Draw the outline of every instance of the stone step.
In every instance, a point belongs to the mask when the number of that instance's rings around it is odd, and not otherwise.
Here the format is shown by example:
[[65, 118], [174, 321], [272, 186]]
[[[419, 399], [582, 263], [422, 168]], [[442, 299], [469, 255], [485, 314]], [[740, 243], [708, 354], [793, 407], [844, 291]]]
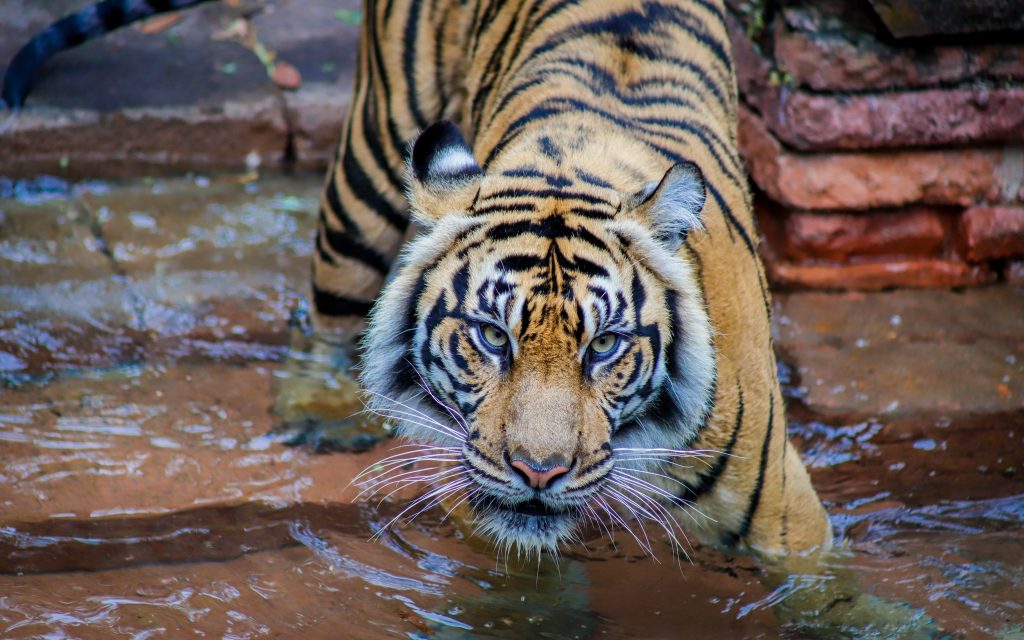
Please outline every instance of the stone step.
[[217, 179], [171, 179], [112, 186], [95, 183], [90, 188], [55, 187], [45, 195], [26, 196], [31, 184], [18, 186], [23, 195], [18, 200], [0, 200], [0, 210], [7, 232], [0, 240], [0, 328], [1, 373], [36, 377], [71, 367], [107, 367], [148, 357], [206, 353], [218, 357], [283, 354], [289, 314], [306, 295], [313, 227], [320, 186], [320, 176], [284, 179], [272, 175], [248, 184], [228, 176]]
[[1024, 427], [1024, 289], [1001, 286], [965, 290], [961, 292], [936, 290], [846, 294], [796, 293], [778, 295], [775, 304], [775, 337], [783, 361], [792, 368], [792, 394], [814, 417], [835, 423], [848, 423], [872, 418], [885, 421], [904, 417], [925, 416], [929, 419], [943, 418], [947, 425], [976, 418], [987, 422], [990, 428]]
[[[58, 55], [44, 66], [22, 113], [0, 135], [0, 176], [21, 177], [49, 174], [71, 179], [133, 176], [204, 171], [243, 170], [255, 163], [275, 167], [284, 162], [320, 168], [331, 158], [351, 91], [358, 27], [343, 19], [359, 8], [358, 0], [315, 0], [281, 3], [253, 0], [236, 10], [227, 3], [210, 3], [181, 12], [182, 19], [162, 32], [148, 33], [137, 27], [125, 28]], [[30, 0], [14, 0], [0, 4], [0, 75], [21, 45], [51, 22], [84, 5], [77, 0], [41, 3]], [[286, 92], [275, 86], [254, 51], [256, 43], [280, 60], [297, 67], [303, 80], [297, 89]]]
[[[271, 412], [282, 371], [280, 363], [251, 361], [244, 366], [210, 362], [190, 364], [157, 363], [57, 378], [44, 385], [24, 384], [5, 391], [0, 417], [0, 474], [0, 501], [4, 524], [19, 527], [48, 522], [149, 516], [254, 503], [282, 507], [303, 503], [347, 503], [360, 491], [349, 484], [356, 474], [384, 455], [388, 446], [366, 455], [316, 455], [304, 449], [286, 447], [268, 436], [278, 420]], [[336, 412], [346, 415], [358, 413], [363, 407], [351, 396]]]

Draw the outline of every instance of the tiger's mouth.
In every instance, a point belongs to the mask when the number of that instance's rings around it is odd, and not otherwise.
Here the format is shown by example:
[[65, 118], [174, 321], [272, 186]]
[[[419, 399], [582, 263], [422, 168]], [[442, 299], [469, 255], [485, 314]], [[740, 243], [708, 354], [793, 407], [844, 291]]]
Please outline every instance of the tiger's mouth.
[[469, 501], [481, 530], [487, 536], [492, 538], [499, 544], [513, 544], [524, 550], [555, 549], [559, 543], [569, 538], [576, 527], [577, 519], [568, 509], [554, 507], [537, 498], [515, 503], [510, 503], [490, 497], [484, 497]]
[[536, 498], [513, 504], [508, 504], [492, 499], [485, 498], [476, 502], [473, 506], [479, 511], [484, 511], [489, 510], [524, 516], [539, 517], [552, 517], [566, 515], [567, 512], [563, 509], [559, 509], [552, 507], [541, 500]]

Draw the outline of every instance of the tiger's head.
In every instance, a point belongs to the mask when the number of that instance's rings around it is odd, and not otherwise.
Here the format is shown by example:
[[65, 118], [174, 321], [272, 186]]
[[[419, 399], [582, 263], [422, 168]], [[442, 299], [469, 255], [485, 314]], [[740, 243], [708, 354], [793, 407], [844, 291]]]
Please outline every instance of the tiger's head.
[[454, 124], [443, 122], [424, 130], [412, 148], [409, 170], [409, 197], [414, 218], [425, 230], [407, 246], [396, 273], [376, 303], [365, 338], [361, 381], [375, 409], [395, 420], [402, 436], [425, 445], [422, 458], [440, 463], [426, 496], [468, 505], [479, 530], [501, 544], [527, 550], [551, 548], [571, 536], [579, 523], [642, 489], [641, 480], [615, 482], [615, 467], [655, 464], [658, 450], [688, 448], [706, 419], [713, 401], [715, 354], [701, 290], [690, 264], [676, 253], [688, 232], [698, 227], [706, 191], [700, 171], [691, 162], [673, 165], [661, 180], [629, 195], [604, 187], [584, 193], [573, 189], [530, 188], [523, 172], [484, 173]]

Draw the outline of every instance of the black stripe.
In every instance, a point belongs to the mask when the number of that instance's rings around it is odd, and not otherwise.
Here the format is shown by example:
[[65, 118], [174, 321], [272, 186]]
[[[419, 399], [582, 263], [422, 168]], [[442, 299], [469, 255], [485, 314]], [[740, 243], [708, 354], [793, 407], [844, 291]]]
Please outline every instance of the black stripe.
[[[344, 228], [349, 230], [355, 235], [362, 236], [362, 230], [352, 219], [345, 210], [340, 200], [336, 179], [337, 172], [333, 166], [330, 171], [330, 177], [327, 185], [325, 188], [325, 195], [330, 212], [341, 224]], [[319, 215], [326, 220], [326, 212], [322, 208]]]
[[102, 24], [105, 31], [112, 31], [124, 25], [126, 15], [125, 13], [124, 0], [108, 0], [95, 5], [96, 16]]
[[[477, 93], [474, 97], [470, 112], [474, 122], [480, 122], [483, 108], [493, 89], [494, 78], [498, 76], [500, 71], [499, 64], [511, 40], [512, 33], [519, 24], [522, 16], [522, 12], [529, 3], [524, 2], [519, 6], [492, 50], [482, 72]], [[497, 7], [499, 3], [495, 2], [481, 21], [478, 27], [478, 38], [481, 34], [485, 24], [493, 21], [496, 16], [497, 10], [492, 15], [489, 11], [493, 7]]]
[[597, 187], [611, 189], [616, 188], [612, 184], [600, 178], [581, 169], [577, 169], [576, 172], [577, 176], [584, 182]]
[[527, 203], [498, 203], [472, 209], [471, 215], [485, 215], [493, 213], [524, 213], [535, 212], [537, 209], [533, 203], [525, 202]]
[[374, 302], [357, 299], [327, 291], [318, 287], [314, 284], [313, 289], [314, 307], [318, 313], [328, 316], [367, 316]]
[[596, 248], [611, 255], [611, 251], [606, 243], [584, 227], [570, 227], [566, 226], [566, 234], [573, 239], [579, 240]]
[[[159, 12], [174, 10], [201, 3], [208, 0], [150, 0], [137, 11], [130, 11], [124, 0], [104, 0], [97, 4], [62, 18], [37, 34], [16, 53], [6, 71], [1, 95], [9, 110], [19, 110], [31, 88], [37, 72], [50, 57], [61, 51], [75, 46], [126, 24]], [[102, 28], [94, 26], [98, 20]]]
[[[383, 147], [385, 141], [376, 119], [378, 108], [375, 102], [376, 94], [372, 92], [375, 84], [372, 72], [368, 74], [361, 112], [362, 125], [360, 133], [362, 138], [362, 148], [369, 150], [375, 164], [387, 179], [388, 184], [395, 193], [404, 193], [405, 184], [403, 179], [390, 164], [384, 152]], [[349, 134], [346, 139], [346, 148], [351, 150], [354, 118], [349, 118]], [[400, 148], [395, 150], [399, 156], [403, 156], [404, 148]]]
[[503, 258], [498, 261], [495, 266], [496, 270], [521, 272], [545, 266], [547, 263], [545, 257], [529, 255], [518, 254], [516, 255], [510, 255]]
[[564, 201], [573, 200], [577, 200], [591, 204], [601, 204], [608, 205], [607, 201], [599, 197], [591, 195], [587, 193], [571, 191], [565, 191], [557, 189], [540, 189], [536, 190], [530, 189], [519, 188], [515, 189], [508, 189], [491, 193], [484, 198], [482, 202], [489, 202], [493, 200], [512, 198], [538, 198], [542, 199], [551, 198], [557, 198]]
[[573, 208], [568, 211], [568, 214], [588, 219], [607, 220], [615, 216], [614, 212], [604, 210], [589, 208]]
[[412, 0], [409, 9], [409, 15], [407, 16], [403, 41], [404, 45], [402, 56], [403, 70], [407, 87], [406, 95], [407, 99], [407, 106], [413, 117], [419, 130], [425, 128], [429, 123], [421, 111], [417, 94], [416, 75], [415, 65], [418, 60], [417, 51], [417, 34], [419, 30], [422, 5], [422, 0]]
[[383, 276], [387, 275], [390, 265], [389, 260], [374, 248], [365, 244], [357, 237], [346, 230], [339, 231], [331, 228], [324, 221], [320, 226], [320, 232], [330, 248], [336, 253], [367, 265]]
[[609, 277], [608, 271], [603, 267], [591, 261], [577, 255], [566, 267], [590, 277]]
[[785, 550], [788, 533], [788, 508], [786, 508], [786, 468], [785, 461], [786, 451], [789, 443], [788, 438], [783, 440], [782, 454], [781, 459], [782, 486], [781, 491], [783, 506], [782, 511], [780, 537], [780, 547]]
[[[174, 0], [146, 0], [146, 5], [147, 3], [154, 13], [159, 13], [168, 11], [181, 7], [175, 6], [180, 3], [173, 2]], [[189, 1], [183, 4], [191, 4]]]
[[736, 418], [730, 439], [721, 455], [716, 459], [715, 463], [707, 473], [699, 476], [699, 480], [695, 486], [685, 484], [683, 490], [677, 495], [681, 498], [689, 500], [696, 500], [713, 489], [719, 478], [725, 470], [728, 464], [742, 428], [745, 407], [742, 388], [737, 377], [737, 384], [738, 402]]
[[406, 215], [398, 211], [382, 196], [349, 148], [343, 155], [342, 162], [342, 169], [346, 182], [356, 197], [373, 212], [385, 218], [394, 228], [404, 233], [408, 226], [409, 221]]
[[769, 393], [769, 412], [767, 428], [761, 451], [758, 476], [750, 501], [739, 530], [730, 536], [729, 547], [746, 537], [749, 532], [753, 518], [760, 503], [769, 452], [774, 419], [774, 394]]
[[[435, 89], [440, 93], [440, 101], [442, 105], [447, 104], [451, 96], [451, 88], [445, 81], [443, 56], [444, 52], [443, 44], [445, 40], [444, 35], [445, 28], [451, 19], [450, 15], [455, 6], [453, 3], [445, 6], [443, 12], [435, 22], [433, 32], [433, 56]], [[430, 10], [431, 15], [436, 10], [433, 5]]]
[[[388, 42], [387, 38], [382, 38], [377, 31], [377, 15], [365, 15], [364, 20], [369, 32], [360, 39], [363, 46], [369, 41], [373, 64], [376, 70], [376, 77], [372, 72], [368, 74], [369, 86], [375, 87], [379, 84], [383, 99], [377, 100], [377, 92], [373, 93], [373, 103], [374, 113], [368, 114], [375, 118], [364, 117], [364, 130], [367, 130], [367, 124], [373, 121], [375, 135], [367, 137], [366, 146], [370, 149], [378, 163], [385, 171], [393, 186], [398, 185], [395, 189], [395, 193], [403, 193], [401, 178], [394, 174], [389, 163], [381, 161], [378, 156], [381, 152], [377, 147], [390, 143], [392, 149], [401, 157], [405, 158], [405, 150], [411, 141], [399, 131], [393, 108], [398, 101], [392, 99], [392, 91], [387, 67], [384, 63], [385, 56], [381, 47], [383, 42]], [[382, 118], [391, 139], [386, 142], [382, 132], [377, 129], [378, 117]], [[388, 22], [393, 3], [388, 3], [383, 21]]]

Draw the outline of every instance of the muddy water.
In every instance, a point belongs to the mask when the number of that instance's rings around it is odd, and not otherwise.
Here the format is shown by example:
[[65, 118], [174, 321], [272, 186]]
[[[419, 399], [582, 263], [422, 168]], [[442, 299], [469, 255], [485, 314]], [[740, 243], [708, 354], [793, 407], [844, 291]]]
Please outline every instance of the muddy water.
[[[565, 549], [560, 560], [505, 561], [434, 511], [385, 531], [382, 527], [407, 505], [408, 496], [378, 504], [356, 503], [349, 481], [357, 472], [388, 454], [390, 443], [361, 454], [317, 454], [266, 435], [283, 421], [300, 419], [288, 397], [313, 387], [317, 412], [344, 419], [359, 410], [350, 381], [332, 369], [330, 359], [288, 358], [288, 317], [301, 316], [318, 179], [197, 179], [116, 184], [0, 183], [0, 558], [0, 638], [296, 637], [317, 638], [553, 638], [806, 637], [806, 631], [771, 610], [797, 586], [852, 572], [868, 594], [925, 611], [943, 628], [969, 638], [1024, 637], [1024, 458], [1024, 429], [973, 422], [933, 424], [934, 417], [903, 417], [901, 425], [874, 421], [825, 424], [800, 404], [799, 392], [791, 391], [792, 428], [847, 548], [822, 579], [788, 582], [773, 593], [762, 565], [752, 559], [697, 546], [686, 560], [674, 558], [664, 537], [648, 530], [659, 560], [647, 559], [632, 536], [619, 530], [613, 542], [595, 530], [585, 544]], [[853, 637], [871, 636], [871, 628], [848, 629]]]

